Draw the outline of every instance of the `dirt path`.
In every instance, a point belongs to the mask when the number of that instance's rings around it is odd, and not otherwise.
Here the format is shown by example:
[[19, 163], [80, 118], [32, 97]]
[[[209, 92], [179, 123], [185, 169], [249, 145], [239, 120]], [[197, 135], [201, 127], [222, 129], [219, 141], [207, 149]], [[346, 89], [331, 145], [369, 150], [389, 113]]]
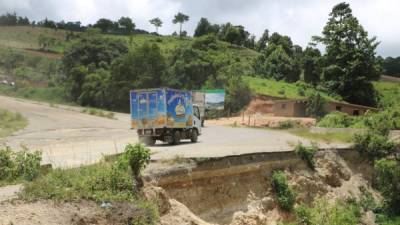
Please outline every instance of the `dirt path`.
[[[127, 143], [136, 143], [138, 139], [135, 131], [130, 129], [129, 115], [117, 113], [114, 120], [81, 113], [81, 107], [58, 106], [52, 107], [49, 104], [0, 96], [0, 107], [23, 114], [29, 121], [28, 127], [0, 141], [0, 143], [6, 144], [16, 149], [23, 145], [33, 149], [43, 150], [43, 163], [51, 163], [56, 167], [70, 167], [93, 163], [101, 159], [103, 155], [121, 152]], [[213, 125], [203, 129], [203, 134], [199, 138], [199, 142], [194, 144], [189, 142], [176, 146], [171, 146], [160, 143], [151, 148], [153, 152], [152, 159], [166, 159], [178, 156], [187, 157], [209, 157], [241, 154], [254, 152], [285, 151], [292, 150], [294, 145], [300, 141], [307, 144], [308, 141], [285, 132], [260, 129], [244, 128], [235, 128]]]

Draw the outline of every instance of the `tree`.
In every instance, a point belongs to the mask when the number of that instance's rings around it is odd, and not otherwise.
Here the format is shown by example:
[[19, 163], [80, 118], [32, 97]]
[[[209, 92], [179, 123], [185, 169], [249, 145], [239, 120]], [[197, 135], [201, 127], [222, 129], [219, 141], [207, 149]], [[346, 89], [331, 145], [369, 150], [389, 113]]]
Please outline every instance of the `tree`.
[[182, 27], [183, 23], [184, 23], [189, 20], [189, 16], [186, 15], [180, 12], [177, 12], [179, 13], [175, 15], [173, 21], [171, 21], [175, 24], [179, 23], [180, 25], [179, 35], [181, 38], [182, 32]]
[[93, 26], [94, 28], [98, 28], [104, 33], [105, 33], [109, 32], [113, 30], [115, 26], [114, 22], [110, 20], [105, 18], [102, 18], [98, 20]]
[[324, 85], [331, 91], [340, 95], [346, 101], [358, 104], [369, 105], [376, 105], [377, 101], [376, 95], [371, 81], [378, 79], [381, 71], [380, 65], [375, 55], [375, 51], [378, 44], [375, 37], [369, 39], [368, 34], [360, 24], [356, 17], [352, 16], [352, 11], [348, 3], [341, 3], [334, 6], [327, 22], [322, 32], [322, 36], [313, 37], [314, 41], [324, 44], [327, 51], [323, 57], [324, 63], [322, 70]]
[[304, 81], [311, 84], [315, 87], [320, 81], [320, 77], [322, 72], [321, 65], [321, 55], [320, 51], [316, 48], [311, 47], [307, 47], [304, 52], [303, 63], [304, 77]]
[[129, 94], [127, 94], [131, 89], [140, 88], [154, 88], [162, 86], [162, 81], [167, 72], [166, 61], [158, 45], [145, 43], [142, 45], [137, 47], [118, 58], [111, 64], [111, 77], [109, 82], [112, 99], [111, 104], [112, 102], [111, 108], [127, 111], [129, 110]]
[[265, 49], [269, 39], [269, 30], [267, 29], [265, 29], [262, 36], [261, 37], [258, 41], [256, 45], [256, 50], [259, 51], [263, 51], [261, 50]]
[[[89, 74], [93, 74], [97, 73], [97, 70], [102, 68], [107, 70], [110, 66], [112, 61], [128, 51], [128, 49], [124, 41], [117, 39], [107, 38], [98, 34], [99, 31], [95, 29], [88, 29], [88, 31], [83, 34], [82, 38], [75, 42], [66, 49], [62, 60], [63, 68], [67, 81], [67, 88], [71, 96], [72, 100], [77, 101], [82, 93], [82, 87], [87, 80], [86, 77]], [[95, 106], [94, 103], [86, 103]]]
[[163, 22], [157, 17], [158, 18], [154, 18], [149, 21], [154, 27], [155, 25], [156, 31], [157, 34], [158, 32], [158, 28], [161, 27]]
[[259, 56], [256, 59], [253, 66], [256, 73], [261, 75], [266, 78], [273, 78], [277, 80], [285, 80], [288, 82], [294, 82], [299, 80], [301, 69], [297, 67], [293, 59], [286, 53], [281, 45], [276, 46], [275, 44], [270, 44], [264, 52]]
[[197, 37], [213, 33], [215, 34], [218, 33], [219, 28], [218, 25], [213, 25], [205, 18], [201, 18], [196, 28], [194, 33], [194, 37]]
[[307, 116], [311, 116], [314, 117], [319, 118], [323, 117], [326, 113], [325, 108], [326, 102], [324, 98], [318, 93], [313, 93], [307, 98], [306, 111]]
[[135, 28], [135, 24], [133, 23], [131, 18], [127, 17], [122, 17], [118, 20], [118, 24], [125, 30], [125, 33], [129, 35], [132, 34], [132, 33]]
[[233, 70], [232, 72], [236, 70], [236, 73], [232, 73], [228, 76], [226, 84], [224, 86], [226, 90], [226, 96], [225, 107], [228, 112], [237, 112], [247, 105], [251, 100], [252, 96], [250, 88], [248, 84], [242, 78], [239, 74], [241, 73], [235, 69], [237, 69], [238, 68], [234, 66], [230, 68]]

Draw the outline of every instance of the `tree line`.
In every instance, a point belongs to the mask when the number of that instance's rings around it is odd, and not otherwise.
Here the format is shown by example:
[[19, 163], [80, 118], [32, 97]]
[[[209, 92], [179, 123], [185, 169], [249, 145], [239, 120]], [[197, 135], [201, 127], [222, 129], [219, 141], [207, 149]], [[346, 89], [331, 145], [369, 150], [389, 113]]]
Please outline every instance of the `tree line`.
[[[195, 39], [189, 46], [183, 45], [178, 47], [166, 55], [162, 54], [157, 44], [147, 44], [138, 47], [131, 51], [123, 41], [108, 39], [99, 35], [81, 35], [80, 41], [76, 43], [66, 50], [63, 62], [65, 70], [71, 90], [71, 96], [77, 101], [95, 106], [122, 108], [122, 104], [118, 105], [118, 100], [93, 100], [99, 97], [118, 95], [119, 91], [137, 87], [142, 88], [160, 86], [168, 86], [180, 88], [197, 89], [206, 87], [213, 88], [222, 88], [226, 86], [233, 80], [232, 76], [250, 75], [290, 82], [304, 81], [318, 89], [323, 89], [335, 95], [340, 95], [344, 100], [353, 103], [374, 106], [378, 103], [378, 96], [373, 88], [372, 81], [377, 80], [382, 70], [382, 59], [376, 56], [375, 50], [378, 44], [375, 38], [370, 38], [353, 13], [348, 3], [340, 3], [333, 7], [328, 20], [320, 36], [313, 36], [309, 45], [304, 49], [300, 46], [293, 43], [290, 37], [276, 32], [271, 33], [267, 28], [258, 40], [241, 26], [228, 23], [220, 25], [211, 23], [205, 18], [201, 18], [194, 32]], [[85, 34], [93, 32], [93, 28], [97, 28], [103, 33], [112, 33], [131, 34], [137, 28], [129, 17], [121, 17], [117, 22], [103, 18], [87, 28]], [[225, 53], [220, 41], [224, 41], [230, 43], [231, 48], [240, 48], [247, 47], [259, 52], [257, 56], [251, 64], [251, 71], [245, 70], [243, 64], [240, 60]], [[182, 13], [177, 13], [172, 22], [179, 25], [179, 37], [187, 35], [182, 28], [183, 24], [189, 20], [189, 16]], [[157, 30], [163, 23], [158, 17], [149, 21]], [[40, 23], [47, 27], [59, 26], [47, 19]], [[324, 54], [317, 48], [317, 44], [323, 45], [325, 49]], [[114, 87], [108, 86], [118, 80]], [[104, 92], [110, 88], [110, 95]], [[108, 88], [98, 88], [105, 84]], [[99, 55], [106, 58], [98, 59]], [[126, 87], [124, 82], [129, 83]]]

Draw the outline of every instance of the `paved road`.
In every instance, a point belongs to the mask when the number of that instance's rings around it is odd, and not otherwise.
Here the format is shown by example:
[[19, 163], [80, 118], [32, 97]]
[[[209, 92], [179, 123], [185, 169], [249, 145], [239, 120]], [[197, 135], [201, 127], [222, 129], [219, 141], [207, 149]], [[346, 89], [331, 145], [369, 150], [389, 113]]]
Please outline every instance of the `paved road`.
[[[121, 152], [127, 143], [136, 143], [138, 139], [135, 131], [130, 129], [129, 115], [117, 113], [115, 119], [109, 119], [81, 113], [81, 108], [77, 107], [61, 106], [51, 107], [49, 104], [0, 96], [0, 107], [23, 114], [29, 121], [29, 125], [23, 130], [0, 141], [16, 149], [23, 145], [33, 150], [38, 149], [43, 151], [43, 163], [51, 163], [57, 167], [67, 167], [93, 163], [101, 159], [103, 155]], [[283, 131], [275, 131], [247, 128], [234, 128], [218, 126], [211, 126], [203, 129], [203, 134], [199, 138], [199, 143], [186, 143], [176, 146], [171, 146], [160, 143], [151, 148], [153, 152], [152, 159], [166, 159], [178, 156], [187, 157], [204, 157], [221, 156], [254, 152], [279, 151], [292, 150], [292, 146], [298, 142], [309, 143], [302, 139]]]

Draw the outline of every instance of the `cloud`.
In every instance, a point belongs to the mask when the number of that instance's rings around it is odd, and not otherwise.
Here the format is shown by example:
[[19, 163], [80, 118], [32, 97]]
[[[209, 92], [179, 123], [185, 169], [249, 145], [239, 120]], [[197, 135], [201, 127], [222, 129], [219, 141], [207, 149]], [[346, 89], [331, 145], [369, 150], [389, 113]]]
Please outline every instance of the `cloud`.
[[[306, 1], [300, 0], [189, 0], [116, 0], [112, 1], [106, 0], [0, 0], [0, 13], [15, 11], [20, 15], [25, 15], [34, 20], [41, 20], [47, 17], [54, 20], [80, 21], [84, 24], [95, 23], [97, 19], [104, 17], [116, 20], [123, 15], [133, 18], [138, 28], [152, 31], [154, 29], [148, 21], [152, 18], [159, 16], [164, 23], [159, 31], [164, 34], [171, 34], [179, 26], [172, 24], [173, 15], [180, 11], [190, 16], [190, 20], [183, 27], [192, 34], [200, 18], [205, 17], [214, 23], [224, 23], [229, 22], [243, 25], [252, 33], [259, 37], [265, 29], [291, 36], [294, 43], [306, 46], [312, 36], [320, 34], [324, 25], [333, 6], [344, 0], [310, 0]], [[350, 4], [354, 14], [371, 36], [376, 36], [381, 43], [378, 48], [378, 53], [386, 56], [390, 55], [395, 56], [400, 55], [400, 42], [398, 38], [400, 34], [400, 29], [397, 29], [400, 16], [396, 11], [400, 8], [400, 1], [392, 0], [351, 0]]]

